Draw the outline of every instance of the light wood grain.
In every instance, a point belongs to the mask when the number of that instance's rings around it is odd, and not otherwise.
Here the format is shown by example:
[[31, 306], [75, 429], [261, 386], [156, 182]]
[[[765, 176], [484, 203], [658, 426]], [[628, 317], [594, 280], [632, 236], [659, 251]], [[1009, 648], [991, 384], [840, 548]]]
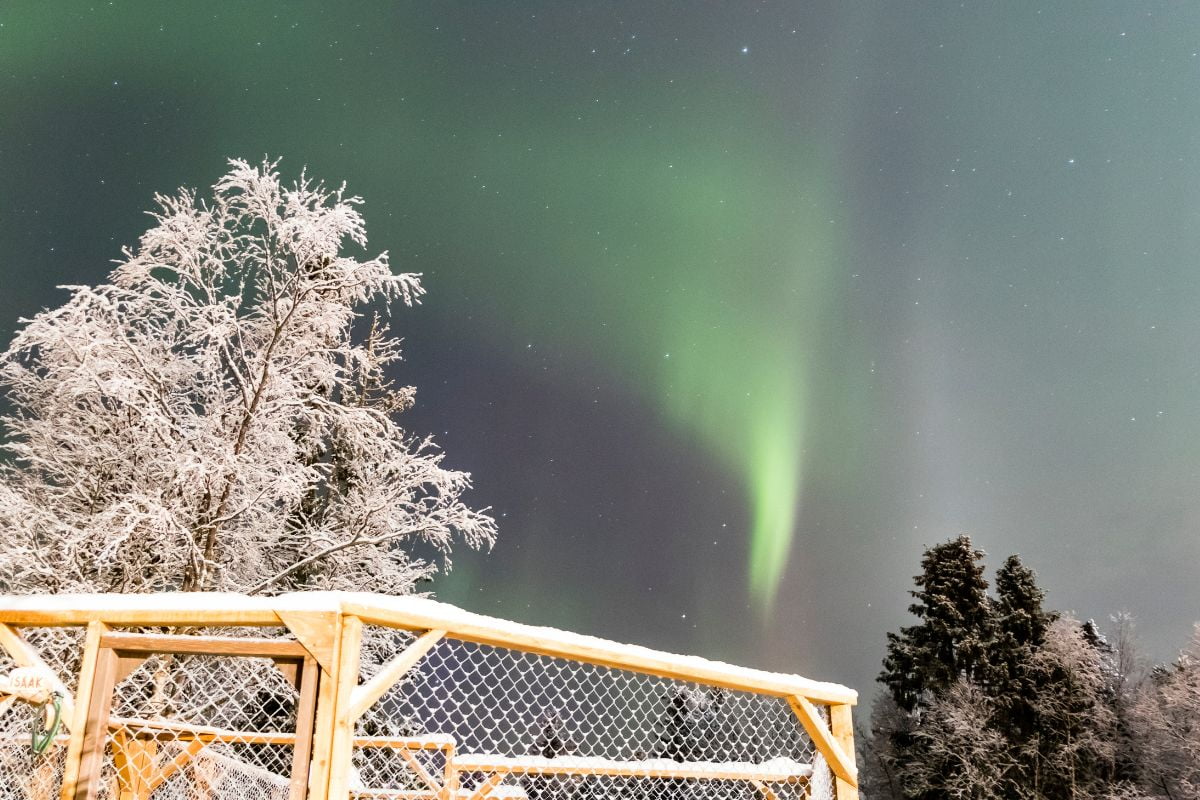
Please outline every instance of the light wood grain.
[[[831, 705], [830, 710], [830, 721], [831, 733], [845, 754], [851, 766], [855, 766], [855, 752], [851, 706], [845, 705]], [[835, 779], [836, 800], [858, 800], [859, 794], [857, 786], [838, 776]]]
[[330, 753], [329, 778], [327, 797], [331, 800], [341, 800], [347, 796], [353, 748], [353, 734], [356, 720], [351, 714], [352, 696], [358, 682], [359, 658], [362, 636], [362, 621], [354, 616], [347, 616], [343, 619], [337, 678], [333, 734]]
[[383, 665], [380, 669], [370, 680], [354, 689], [351, 700], [350, 715], [354, 720], [358, 719], [423, 657], [445, 636], [446, 630], [430, 630], [420, 636], [406, 649]]
[[61, 800], [75, 800], [82, 762], [85, 743], [86, 724], [91, 706], [93, 690], [95, 683], [98, 656], [100, 651], [100, 639], [108, 630], [108, 626], [101, 622], [92, 622], [88, 626], [84, 641], [84, 649], [70, 730], [70, 736], [64, 766], [63, 782], [60, 795]]
[[835, 776], [853, 787], [857, 787], [857, 771], [852, 757], [848, 756], [825, 723], [817, 710], [809, 700], [803, 697], [791, 697], [789, 704], [809, 735], [818, 751], [824, 756]]
[[103, 636], [100, 646], [112, 649], [120, 653], [141, 654], [197, 654], [239, 657], [283, 658], [302, 659], [309, 654], [306, 648], [296, 640], [230, 637], [205, 635], [179, 635], [110, 633]]
[[276, 612], [285, 625], [316, 660], [324, 671], [329, 672], [335, 668], [335, 656], [337, 648], [337, 638], [340, 633], [339, 619], [341, 613], [333, 611], [297, 611], [277, 608]]
[[299, 695], [296, 706], [296, 725], [289, 800], [304, 800], [308, 792], [309, 764], [312, 753], [315, 724], [316, 705], [320, 668], [315, 658], [307, 654], [299, 671]]

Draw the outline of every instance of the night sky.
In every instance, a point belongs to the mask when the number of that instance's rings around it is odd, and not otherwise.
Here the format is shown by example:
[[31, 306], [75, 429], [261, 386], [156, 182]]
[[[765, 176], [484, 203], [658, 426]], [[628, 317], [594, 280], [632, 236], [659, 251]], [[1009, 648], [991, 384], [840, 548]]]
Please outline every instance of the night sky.
[[281, 156], [285, 175], [308, 171], [363, 195], [372, 251], [388, 249], [398, 269], [425, 273], [426, 303], [394, 319], [409, 354], [399, 378], [419, 387], [410, 429], [435, 434], [452, 466], [474, 473], [473, 505], [494, 507], [502, 533], [490, 555], [457, 552], [453, 573], [434, 584], [439, 597], [478, 611], [841, 682], [872, 695], [887, 630], [902, 625], [922, 547], [968, 531], [995, 566], [1015, 551], [1039, 572], [1053, 606], [1100, 619], [1123, 608], [1135, 614], [1150, 654], [1164, 660], [1183, 644], [1200, 605], [1200, 5], [1177, 3], [877, 3], [815, 2], [178, 3], [4, 3], [0, 18], [0, 331], [67, 296], [55, 284], [101, 282], [115, 257], [147, 227], [153, 193], [213, 184], [228, 157]]

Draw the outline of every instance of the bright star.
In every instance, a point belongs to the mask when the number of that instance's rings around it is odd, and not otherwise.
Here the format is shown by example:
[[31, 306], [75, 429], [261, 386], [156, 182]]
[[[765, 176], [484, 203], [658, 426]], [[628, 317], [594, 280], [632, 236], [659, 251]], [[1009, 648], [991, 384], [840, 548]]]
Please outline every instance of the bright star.
[[744, 45], [741, 49], [741, 53], [746, 54], [750, 53], [749, 52], [749, 47]]

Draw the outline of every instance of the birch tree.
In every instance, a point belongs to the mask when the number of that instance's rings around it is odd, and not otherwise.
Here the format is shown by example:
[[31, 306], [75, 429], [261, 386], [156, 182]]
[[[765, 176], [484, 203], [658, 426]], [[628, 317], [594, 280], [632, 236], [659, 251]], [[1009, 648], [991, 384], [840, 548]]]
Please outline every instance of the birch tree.
[[1113, 784], [1116, 734], [1116, 718], [1111, 706], [1111, 656], [1088, 639], [1085, 626], [1068, 616], [1063, 616], [1050, 625], [1043, 645], [1033, 657], [1033, 669], [1037, 676], [1037, 694], [1033, 705], [1036, 721], [1034, 733], [1026, 742], [1024, 757], [1032, 779], [1031, 789], [1036, 797], [1074, 798], [1102, 796]]
[[[255, 165], [236, 159], [205, 201], [192, 189], [158, 197], [152, 225], [99, 286], [71, 286], [66, 304], [25, 320], [0, 362], [0, 379], [9, 412], [1, 419], [7, 456], [0, 469], [0, 590], [12, 592], [216, 590], [273, 593], [302, 587], [405, 593], [436, 569], [457, 539], [475, 548], [493, 542], [493, 518], [464, 504], [469, 474], [447, 468], [433, 440], [407, 433], [396, 418], [413, 403], [414, 389], [391, 383], [401, 344], [385, 325], [389, 309], [418, 303], [423, 291], [418, 273], [392, 273], [386, 252], [369, 258], [359, 199], [305, 177], [285, 187], [273, 161]], [[431, 558], [414, 556], [415, 544], [422, 542]]]
[[1200, 622], [1195, 627], [1191, 642], [1174, 663], [1156, 669], [1144, 686], [1131, 711], [1131, 724], [1134, 740], [1137, 744], [1146, 787], [1152, 796], [1167, 798], [1192, 798], [1200, 796]]
[[961, 678], [935, 698], [925, 711], [922, 723], [913, 736], [922, 743], [922, 757], [902, 765], [899, 774], [909, 798], [953, 798], [957, 800], [1004, 800], [1012, 788], [1010, 777], [1014, 767], [1005, 738], [991, 723], [994, 707], [989, 697], [969, 679]]

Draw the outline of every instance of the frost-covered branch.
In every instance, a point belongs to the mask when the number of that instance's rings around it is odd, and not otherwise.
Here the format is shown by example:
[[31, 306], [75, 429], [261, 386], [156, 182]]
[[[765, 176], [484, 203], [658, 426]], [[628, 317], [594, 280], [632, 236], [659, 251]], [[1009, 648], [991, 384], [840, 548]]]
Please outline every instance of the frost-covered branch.
[[66, 304], [26, 320], [0, 361], [0, 380], [11, 411], [0, 419], [9, 456], [0, 470], [0, 591], [286, 590], [309, 587], [405, 592], [434, 567], [409, 555], [418, 540], [447, 556], [455, 540], [486, 547], [496, 535], [492, 518], [461, 503], [470, 476], [442, 467], [442, 455], [430, 440], [411, 437], [398, 424], [397, 415], [412, 405], [413, 389], [393, 384], [388, 374], [400, 359], [399, 340], [391, 336], [373, 311], [394, 301], [416, 304], [423, 293], [419, 274], [392, 274], [386, 253], [362, 260], [344, 252], [367, 244], [359, 199], [306, 178], [285, 187], [273, 162], [232, 161], [207, 202], [190, 190], [159, 197], [153, 225], [99, 287], [72, 287]]

